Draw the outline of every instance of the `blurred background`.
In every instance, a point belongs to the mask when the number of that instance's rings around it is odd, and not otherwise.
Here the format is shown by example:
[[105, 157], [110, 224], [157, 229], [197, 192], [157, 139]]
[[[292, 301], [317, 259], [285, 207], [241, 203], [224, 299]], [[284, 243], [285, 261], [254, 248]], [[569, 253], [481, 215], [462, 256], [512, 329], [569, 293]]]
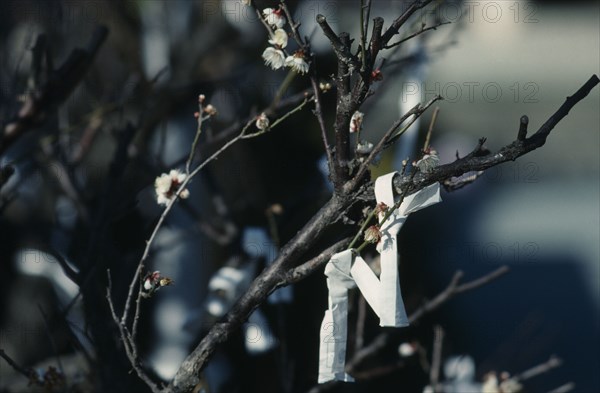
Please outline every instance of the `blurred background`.
[[[0, 3], [0, 120], [7, 125], [29, 95], [59, 77], [54, 73], [76, 47], [85, 48], [99, 24], [110, 31], [89, 69], [67, 100], [0, 155], [0, 167], [10, 166], [14, 172], [0, 190], [0, 347], [21, 365], [43, 371], [52, 365], [65, 374], [71, 391], [144, 391], [124, 356], [104, 298], [107, 268], [111, 270], [116, 304], [122, 304], [130, 278], [162, 209], [155, 203], [154, 177], [185, 164], [196, 129], [197, 95], [203, 93], [219, 114], [205, 126], [196, 163], [214, 152], [248, 120], [267, 107], [272, 120], [293, 107], [269, 108], [287, 74], [264, 67], [261, 57], [268, 37], [253, 9], [235, 0], [13, 1]], [[463, 270], [467, 281], [509, 264], [511, 273], [476, 291], [459, 296], [412, 327], [395, 334], [393, 344], [366, 368], [403, 362], [401, 367], [356, 383], [321, 387], [330, 391], [422, 391], [429, 377], [417, 355], [404, 359], [397, 349], [406, 342], [430, 354], [434, 324], [445, 328], [444, 358], [475, 365], [464, 377], [475, 392], [491, 372], [519, 373], [557, 355], [564, 366], [527, 381], [525, 391], [542, 392], [573, 381], [577, 392], [600, 391], [599, 367], [600, 235], [600, 92], [597, 87], [562, 120], [541, 148], [515, 161], [487, 170], [474, 184], [452, 193], [442, 192], [444, 202], [414, 214], [400, 233], [402, 291], [409, 312], [445, 288], [456, 270]], [[384, 55], [383, 80], [361, 110], [365, 113], [363, 137], [374, 143], [405, 110], [438, 94], [444, 96], [430, 142], [444, 164], [471, 151], [482, 136], [492, 152], [516, 139], [520, 116], [527, 114], [532, 134], [592, 75], [600, 73], [600, 5], [594, 1], [438, 1], [404, 26], [399, 37], [437, 23], [452, 22], [425, 33]], [[175, 283], [144, 303], [139, 345], [149, 370], [156, 379], [169, 380], [203, 334], [330, 195], [318, 126], [310, 110], [305, 109], [267, 136], [235, 144], [193, 181], [190, 199], [178, 202], [153, 246], [149, 268], [175, 279]], [[327, 302], [325, 281], [321, 271], [293, 287], [278, 291], [255, 313], [239, 334], [218, 350], [203, 376], [210, 391], [308, 391], [316, 385], [319, 327]], [[359, 37], [359, 1], [289, 1], [303, 35], [309, 36], [323, 82], [336, 71], [335, 58], [313, 18], [321, 12], [335, 29]], [[400, 168], [402, 159], [417, 159], [433, 114], [429, 110], [372, 171], [375, 176]], [[35, 388], [0, 359], [0, 391], [26, 391]], [[407, 8], [407, 2], [374, 0], [370, 17], [381, 16], [388, 22]], [[370, 309], [365, 322], [364, 343], [383, 331]], [[310, 86], [307, 78], [296, 77], [282, 97], [289, 100]], [[325, 94], [326, 125], [332, 125], [336, 93]], [[442, 378], [449, 393], [457, 374], [448, 368]], [[340, 224], [322, 241], [325, 246], [346, 228]], [[253, 1], [258, 9], [277, 6], [277, 2]], [[63, 272], [65, 264], [78, 274], [70, 278]], [[358, 296], [351, 308], [351, 320], [358, 310]], [[36, 53], [44, 53], [42, 64], [35, 64]]]

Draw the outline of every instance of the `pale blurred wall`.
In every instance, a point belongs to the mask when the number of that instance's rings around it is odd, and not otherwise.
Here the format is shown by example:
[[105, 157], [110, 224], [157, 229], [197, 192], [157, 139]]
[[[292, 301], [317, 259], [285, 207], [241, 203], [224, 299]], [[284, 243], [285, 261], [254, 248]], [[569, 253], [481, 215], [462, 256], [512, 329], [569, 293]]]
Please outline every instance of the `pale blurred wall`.
[[[450, 94], [456, 94], [456, 84], [462, 87], [459, 98], [443, 104], [438, 129], [444, 131], [444, 136], [437, 139], [444, 161], [452, 160], [456, 149], [465, 154], [479, 136], [488, 136], [487, 146], [493, 150], [514, 140], [520, 115], [527, 114], [530, 119], [530, 133], [538, 129], [555, 110], [593, 74], [600, 74], [600, 6], [595, 1], [587, 5], [549, 4], [527, 2], [499, 1], [493, 2], [478, 2], [458, 39], [458, 43], [432, 64], [427, 84], [432, 89], [436, 82]], [[600, 183], [600, 90], [597, 86], [588, 97], [577, 105], [552, 133], [546, 145], [513, 163], [509, 163], [491, 171], [482, 181], [491, 187], [482, 188], [480, 198], [485, 201], [479, 208], [473, 231], [474, 240], [482, 243], [495, 242], [504, 245], [535, 243], [538, 247], [537, 255], [539, 261], [556, 254], [569, 254], [581, 263], [586, 276], [589, 293], [599, 300], [598, 291], [600, 283]], [[465, 82], [478, 82], [470, 92]], [[495, 100], [498, 86], [502, 94]], [[487, 95], [483, 88], [489, 83]], [[452, 141], [461, 141], [458, 147]], [[520, 14], [515, 13], [517, 3]]]

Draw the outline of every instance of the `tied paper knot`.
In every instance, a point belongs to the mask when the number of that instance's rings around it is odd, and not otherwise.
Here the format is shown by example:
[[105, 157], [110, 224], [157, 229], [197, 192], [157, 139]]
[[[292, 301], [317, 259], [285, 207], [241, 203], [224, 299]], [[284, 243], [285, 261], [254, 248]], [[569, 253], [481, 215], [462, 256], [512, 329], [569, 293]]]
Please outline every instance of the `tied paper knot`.
[[[392, 212], [386, 221], [381, 223], [386, 213], [379, 214], [381, 238], [376, 250], [380, 253], [381, 273], [378, 278], [360, 255], [353, 258], [353, 250], [347, 250], [332, 256], [325, 269], [329, 291], [329, 308], [326, 312], [321, 328], [320, 358], [319, 367], [319, 384], [332, 380], [353, 381], [352, 377], [344, 372], [345, 365], [347, 330], [347, 312], [348, 306], [347, 291], [356, 285], [380, 319], [380, 326], [405, 327], [409, 324], [401, 293], [398, 269], [398, 254], [397, 235], [409, 214], [441, 201], [439, 184], [435, 183], [417, 192], [405, 197], [399, 207]], [[375, 185], [375, 194], [377, 203], [383, 203], [391, 209], [396, 203], [393, 187], [393, 179], [397, 171], [377, 178]]]

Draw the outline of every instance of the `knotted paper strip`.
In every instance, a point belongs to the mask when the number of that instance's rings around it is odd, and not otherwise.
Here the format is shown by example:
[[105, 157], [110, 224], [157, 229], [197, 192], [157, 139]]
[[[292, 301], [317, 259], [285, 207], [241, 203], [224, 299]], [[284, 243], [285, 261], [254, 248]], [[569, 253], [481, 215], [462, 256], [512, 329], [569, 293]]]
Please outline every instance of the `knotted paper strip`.
[[351, 249], [333, 255], [325, 268], [329, 293], [328, 301], [329, 307], [322, 322], [320, 334], [319, 369], [318, 384], [333, 380], [338, 380], [348, 382], [354, 382], [353, 378], [344, 371], [345, 365], [347, 334], [348, 289], [355, 287], [354, 281], [350, 275], [350, 271], [353, 257]]
[[[417, 192], [405, 197], [400, 205], [381, 226], [380, 231], [382, 236], [376, 250], [380, 253], [381, 269], [380, 279], [375, 274], [360, 256], [356, 257], [354, 265], [351, 270], [351, 274], [361, 292], [380, 319], [380, 326], [404, 327], [409, 325], [401, 293], [398, 270], [398, 257], [397, 234], [409, 214], [432, 205], [441, 201], [439, 188], [439, 184], [435, 183]], [[377, 203], [383, 203], [390, 208], [394, 207], [395, 201], [393, 187], [393, 179], [397, 172], [392, 172], [377, 179], [375, 183], [375, 194]], [[382, 212], [379, 216], [380, 223], [386, 213]]]

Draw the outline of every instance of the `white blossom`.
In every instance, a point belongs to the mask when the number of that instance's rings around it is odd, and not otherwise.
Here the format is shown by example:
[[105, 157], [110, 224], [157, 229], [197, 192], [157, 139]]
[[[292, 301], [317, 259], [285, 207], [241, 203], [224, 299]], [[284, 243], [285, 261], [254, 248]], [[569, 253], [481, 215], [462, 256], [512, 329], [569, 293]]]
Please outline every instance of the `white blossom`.
[[321, 82], [319, 85], [320, 90], [324, 92], [324, 93], [328, 92], [331, 88], [332, 87], [330, 83], [329, 82], [323, 83], [325, 82]]
[[[185, 181], [186, 175], [174, 169], [168, 173], [164, 173], [155, 179], [154, 185], [157, 198], [157, 203], [160, 205], [167, 205], [174, 197], [181, 184]], [[184, 188], [179, 195], [180, 198], [185, 199], [189, 197], [189, 191]]]
[[429, 150], [423, 157], [414, 164], [416, 166], [423, 172], [429, 172], [435, 168], [439, 163], [439, 158], [435, 150]]
[[379, 227], [375, 225], [371, 226], [365, 230], [364, 235], [364, 240], [367, 242], [372, 243], [376, 243], [380, 241], [381, 237], [381, 233]]
[[266, 22], [272, 27], [281, 28], [285, 25], [286, 21], [282, 13], [281, 9], [265, 8], [262, 12]]
[[415, 348], [412, 344], [408, 343], [403, 343], [399, 346], [398, 351], [401, 357], [408, 357], [412, 356], [415, 352]]
[[289, 56], [285, 59], [285, 65], [292, 68], [295, 71], [301, 74], [307, 73], [309, 69], [309, 65], [304, 59], [303, 55], [300, 53], [296, 53], [296, 54]]
[[204, 108], [204, 111], [207, 115], [212, 116], [216, 116], [217, 112], [217, 108], [210, 104]]
[[357, 144], [356, 148], [356, 152], [363, 155], [370, 154], [373, 149], [374, 145], [371, 143], [367, 141], [361, 141]]
[[262, 131], [268, 128], [270, 123], [268, 118], [265, 113], [261, 113], [257, 118], [256, 122], [255, 124], [258, 129]]
[[362, 126], [364, 115], [362, 112], [356, 111], [352, 116], [351, 118], [349, 130], [351, 134], [358, 131], [362, 129]]
[[483, 383], [481, 392], [484, 393], [499, 393], [500, 391], [499, 389], [497, 376], [495, 372], [490, 372], [484, 376], [484, 381]]
[[266, 65], [270, 67], [275, 70], [276, 70], [284, 66], [285, 60], [285, 55], [283, 51], [276, 49], [272, 47], [267, 47], [262, 55]]
[[284, 48], [287, 46], [288, 40], [288, 35], [286, 31], [282, 29], [278, 29], [273, 32], [273, 34], [272, 38], [268, 41], [271, 45], [275, 45], [280, 48]]

